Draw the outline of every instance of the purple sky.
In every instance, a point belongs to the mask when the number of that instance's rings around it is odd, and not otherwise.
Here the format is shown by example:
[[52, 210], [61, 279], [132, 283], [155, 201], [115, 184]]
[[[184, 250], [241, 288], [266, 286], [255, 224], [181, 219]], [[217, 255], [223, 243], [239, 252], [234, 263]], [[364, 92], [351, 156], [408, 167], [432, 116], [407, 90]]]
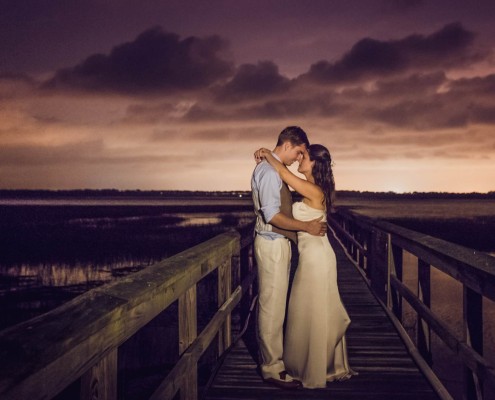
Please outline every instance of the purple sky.
[[267, 1], [118, 1], [0, 0], [0, 188], [36, 188], [61, 189], [84, 188], [221, 190], [248, 190], [253, 163], [252, 154], [260, 146], [273, 148], [278, 134], [287, 125], [299, 125], [307, 132], [311, 142], [325, 144], [332, 153], [338, 189], [409, 192], [418, 191], [486, 192], [495, 190], [495, 57], [495, 2], [486, 0], [473, 2], [453, 0]]

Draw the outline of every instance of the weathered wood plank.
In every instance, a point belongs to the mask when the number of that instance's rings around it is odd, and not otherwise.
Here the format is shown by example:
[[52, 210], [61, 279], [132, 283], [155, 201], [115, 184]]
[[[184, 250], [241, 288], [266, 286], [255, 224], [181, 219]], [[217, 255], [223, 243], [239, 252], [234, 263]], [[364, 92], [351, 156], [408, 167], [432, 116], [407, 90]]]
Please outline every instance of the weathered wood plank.
[[246, 399], [333, 399], [365, 400], [390, 398], [395, 400], [410, 399], [437, 399], [437, 396], [412, 359], [397, 332], [384, 311], [370, 291], [368, 286], [354, 266], [349, 261], [336, 241], [332, 238], [331, 242], [337, 255], [339, 288], [342, 300], [352, 320], [346, 335], [351, 366], [360, 374], [347, 381], [328, 384], [326, 389], [285, 391], [263, 383], [253, 356], [256, 352], [257, 346], [255, 335], [254, 320], [252, 319], [248, 330], [230, 351], [205, 398], [209, 400], [219, 399], [223, 400]]
[[107, 345], [115, 335], [112, 330], [118, 327], [125, 301], [95, 291], [85, 296], [81, 296], [49, 313], [31, 320], [0, 333], [0, 398], [13, 400], [24, 399], [51, 398], [79, 377], [102, 358], [112, 348]]
[[179, 323], [179, 354], [182, 354], [189, 346], [197, 336], [197, 286], [195, 284], [179, 297], [178, 317]]
[[182, 382], [182, 378], [191, 368], [195, 367], [199, 358], [207, 348], [215, 337], [220, 328], [224, 323], [226, 319], [241, 299], [243, 291], [242, 286], [238, 286], [226, 302], [220, 308], [204, 329], [183, 354], [170, 373], [153, 394], [150, 400], [156, 400], [166, 398], [172, 398], [177, 390], [181, 387]]
[[[231, 294], [231, 258], [218, 267], [218, 274], [217, 297], [218, 305], [220, 306], [228, 299]], [[223, 354], [226, 349], [231, 345], [231, 317], [232, 316], [228, 315], [224, 323], [222, 328], [218, 331], [218, 350], [219, 356]]]
[[82, 375], [106, 354], [116, 348], [166, 308], [201, 278], [218, 267], [226, 259], [239, 252], [239, 233], [228, 232], [111, 284], [90, 291], [48, 313], [0, 332], [0, 398], [7, 400], [51, 398]]
[[437, 319], [433, 312], [427, 307], [404, 285], [396, 279], [392, 277], [392, 284], [420, 315], [443, 341], [465, 364], [468, 367], [480, 377], [489, 380], [495, 384], [495, 371], [493, 367], [475, 351], [465, 343], [458, 339], [449, 327], [444, 323]]
[[379, 229], [392, 234], [393, 244], [415, 255], [427, 263], [446, 273], [475, 291], [495, 302], [495, 259], [487, 254], [452, 243], [390, 223], [350, 212], [335, 215], [336, 221], [340, 220], [349, 221], [366, 232], [370, 232], [374, 229]]
[[81, 377], [81, 389], [80, 400], [117, 400], [117, 349], [114, 349]]
[[414, 254], [420, 259], [451, 276], [473, 290], [494, 301], [495, 301], [495, 258], [483, 252], [477, 252], [471, 249], [433, 237], [406, 229], [390, 223], [382, 221], [377, 221], [376, 225], [385, 229], [393, 234], [393, 243]]
[[[197, 336], [197, 285], [194, 285], [179, 297], [179, 305], [178, 310], [179, 316], [179, 353], [183, 354]], [[190, 365], [187, 372], [182, 379], [181, 390], [180, 389], [181, 400], [197, 400], [198, 392], [197, 370], [196, 365]]]
[[[418, 298], [407, 290], [408, 296], [405, 300], [412, 299], [410, 304], [418, 311], [417, 343], [422, 357], [417, 356], [417, 349], [412, 345], [411, 353], [419, 365], [423, 365], [424, 359], [431, 361], [429, 326], [437, 332], [442, 332], [439, 336], [455, 353], [457, 358], [465, 367], [465, 383], [463, 396], [467, 398], [480, 398], [486, 380], [489, 386], [494, 384], [495, 368], [487, 359], [482, 357], [483, 351], [482, 335], [483, 317], [481, 304], [483, 298], [495, 300], [495, 259], [487, 254], [398, 226], [387, 222], [365, 217], [348, 210], [337, 214], [336, 220], [341, 222], [343, 227], [347, 227], [354, 232], [362, 230], [362, 237], [366, 237], [366, 232], [375, 239], [367, 242], [372, 244], [371, 251], [376, 240], [378, 230], [388, 235], [389, 263], [391, 247], [405, 250], [418, 258]], [[430, 266], [443, 272], [462, 284], [464, 292], [464, 321], [466, 326], [470, 325], [474, 340], [470, 343], [470, 335], [466, 334], [463, 342], [459, 342], [438, 317], [428, 311], [430, 301], [429, 274]], [[381, 275], [376, 269], [380, 270], [380, 263], [375, 262], [376, 257], [373, 250], [368, 260], [366, 274], [382, 299], [380, 291], [381, 283], [374, 282]], [[402, 294], [395, 289], [401, 286], [399, 274], [388, 278], [388, 293], [389, 307], [393, 306], [396, 313], [400, 310], [394, 302], [394, 296], [401, 302]], [[433, 386], [444, 391], [440, 382], [429, 372], [429, 368], [424, 368]], [[398, 330], [404, 329], [391, 317]], [[428, 325], [423, 316], [428, 314]], [[466, 303], [472, 302], [472, 307], [466, 307]], [[395, 285], [389, 285], [393, 279]], [[344, 241], [349, 239], [344, 235]], [[409, 338], [405, 336], [406, 343]]]

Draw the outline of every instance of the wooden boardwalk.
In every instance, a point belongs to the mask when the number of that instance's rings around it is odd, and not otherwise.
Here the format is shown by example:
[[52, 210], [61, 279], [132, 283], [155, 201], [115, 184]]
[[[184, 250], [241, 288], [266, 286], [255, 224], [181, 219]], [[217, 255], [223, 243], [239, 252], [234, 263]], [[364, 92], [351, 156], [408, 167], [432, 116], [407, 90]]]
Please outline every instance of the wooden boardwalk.
[[[409, 354], [405, 345], [387, 315], [370, 290], [356, 267], [350, 262], [340, 244], [329, 232], [330, 240], [337, 257], [339, 287], [342, 299], [352, 321], [346, 336], [351, 367], [360, 374], [347, 381], [329, 383], [325, 389], [300, 389], [293, 391], [283, 390], [264, 383], [259, 374], [256, 361], [257, 348], [254, 330], [254, 314], [251, 319], [247, 330], [227, 354], [221, 367], [203, 397], [208, 400], [221, 399], [340, 399], [378, 400], [387, 399], [395, 400], [406, 399], [438, 399], [438, 397]], [[293, 265], [298, 261], [294, 259]]]

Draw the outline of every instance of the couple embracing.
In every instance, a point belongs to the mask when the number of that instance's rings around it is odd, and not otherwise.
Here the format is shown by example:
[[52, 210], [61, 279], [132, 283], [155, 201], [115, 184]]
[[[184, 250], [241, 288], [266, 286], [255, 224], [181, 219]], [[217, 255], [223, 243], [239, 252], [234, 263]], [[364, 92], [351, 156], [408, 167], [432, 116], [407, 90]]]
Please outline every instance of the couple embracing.
[[[322, 388], [330, 381], [347, 379], [356, 373], [349, 367], [345, 339], [345, 331], [350, 323], [350, 319], [341, 301], [337, 285], [336, 258], [326, 234], [326, 213], [331, 209], [335, 188], [330, 154], [324, 146], [316, 144], [310, 145], [306, 134], [300, 127], [290, 126], [281, 131], [274, 151], [261, 148], [255, 154], [257, 165], [253, 173], [251, 182], [256, 218], [255, 256], [258, 268], [258, 279], [259, 287], [257, 332], [259, 345], [261, 374], [265, 381], [287, 389], [294, 389], [300, 386], [307, 388]], [[291, 260], [291, 247], [289, 239], [298, 244], [299, 260], [289, 299], [285, 336], [283, 330], [285, 318]], [[298, 172], [304, 175], [305, 179], [295, 176], [288, 168], [295, 161], [299, 162]], [[302, 196], [302, 201], [293, 204], [289, 186]]]

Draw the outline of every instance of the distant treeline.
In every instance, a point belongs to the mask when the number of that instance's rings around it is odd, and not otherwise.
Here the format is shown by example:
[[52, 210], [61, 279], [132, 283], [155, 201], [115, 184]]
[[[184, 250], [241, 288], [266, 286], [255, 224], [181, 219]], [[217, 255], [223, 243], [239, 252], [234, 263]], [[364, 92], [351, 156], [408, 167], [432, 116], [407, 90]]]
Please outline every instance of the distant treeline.
[[[67, 198], [120, 197], [163, 198], [186, 197], [250, 197], [250, 191], [198, 191], [176, 190], [129, 190], [107, 189], [88, 189], [66, 190], [22, 190], [0, 189], [0, 198]], [[397, 193], [393, 192], [381, 192], [359, 191], [342, 190], [337, 192], [338, 197], [343, 198], [349, 198], [390, 199], [397, 198], [402, 199], [406, 198], [419, 199], [495, 199], [495, 191], [491, 191], [487, 193], [475, 193], [423, 192]]]
[[110, 198], [119, 197], [126, 198], [131, 197], [154, 198], [194, 197], [236, 197], [250, 195], [250, 191], [197, 191], [175, 190], [129, 190], [107, 189], [86, 189], [64, 190], [22, 190], [0, 189], [0, 198], [75, 198], [112, 197]]
[[384, 192], [356, 191], [338, 191], [337, 194], [340, 197], [353, 197], [377, 199], [398, 198], [405, 199], [403, 198], [420, 199], [495, 199], [495, 191], [491, 191], [487, 193], [479, 193], [475, 192], [467, 193], [434, 192], [412, 192], [406, 193]]

